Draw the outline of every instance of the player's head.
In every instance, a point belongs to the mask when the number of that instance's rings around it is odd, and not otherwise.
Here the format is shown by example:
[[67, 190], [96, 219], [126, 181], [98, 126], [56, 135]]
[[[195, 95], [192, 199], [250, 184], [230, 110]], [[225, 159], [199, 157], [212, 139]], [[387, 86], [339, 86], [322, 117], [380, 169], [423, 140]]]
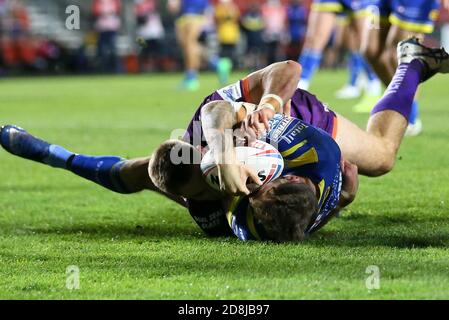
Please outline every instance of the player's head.
[[152, 182], [161, 190], [169, 194], [182, 196], [189, 199], [197, 200], [201, 200], [210, 192], [210, 188], [202, 177], [201, 167], [200, 169], [201, 153], [191, 145], [185, 142], [177, 140], [169, 140], [161, 145], [153, 154], [150, 161], [148, 171]]
[[268, 236], [273, 240], [282, 242], [289, 241], [300, 241], [304, 239], [305, 235], [305, 231], [317, 210], [317, 194], [316, 187], [309, 179], [291, 175], [280, 178], [268, 184], [262, 188], [254, 195], [250, 197], [250, 204], [253, 210], [254, 217], [264, 228]]

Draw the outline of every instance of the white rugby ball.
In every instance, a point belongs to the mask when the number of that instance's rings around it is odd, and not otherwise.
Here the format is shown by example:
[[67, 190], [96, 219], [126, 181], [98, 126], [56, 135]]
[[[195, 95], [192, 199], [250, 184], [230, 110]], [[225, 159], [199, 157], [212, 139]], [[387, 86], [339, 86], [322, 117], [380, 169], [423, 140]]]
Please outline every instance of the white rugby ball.
[[[235, 147], [237, 159], [242, 163], [252, 168], [263, 184], [262, 186], [278, 178], [281, 174], [284, 168], [284, 162], [282, 157], [278, 150], [271, 145], [262, 141], [252, 141], [249, 146]], [[220, 183], [218, 173], [218, 169], [211, 151], [208, 151], [203, 158], [201, 164], [201, 169], [204, 177], [209, 185], [216, 190], [220, 190]]]

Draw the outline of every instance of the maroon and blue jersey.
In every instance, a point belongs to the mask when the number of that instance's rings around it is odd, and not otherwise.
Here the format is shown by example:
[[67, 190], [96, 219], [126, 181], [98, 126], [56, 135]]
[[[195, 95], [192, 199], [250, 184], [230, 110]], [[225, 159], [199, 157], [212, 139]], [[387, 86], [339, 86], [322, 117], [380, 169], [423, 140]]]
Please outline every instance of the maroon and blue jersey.
[[[291, 116], [301, 120], [308, 124], [323, 130], [335, 138], [337, 131], [337, 119], [336, 114], [320, 101], [312, 94], [304, 90], [297, 89], [294, 94], [291, 100]], [[183, 140], [195, 146], [201, 145], [202, 147], [206, 147], [207, 143], [202, 133], [201, 120], [201, 112], [203, 107], [208, 103], [212, 101], [222, 100], [232, 102], [245, 102], [257, 104], [260, 101], [253, 101], [249, 92], [249, 82], [247, 78], [218, 90], [205, 98], [195, 113], [187, 129]]]
[[[291, 100], [291, 116], [298, 119], [303, 124], [318, 130], [329, 139], [335, 138], [337, 130], [337, 118], [335, 114], [322, 103], [313, 95], [306, 91], [297, 88]], [[208, 103], [212, 101], [222, 100], [232, 102], [245, 102], [258, 104], [259, 101], [253, 101], [250, 96], [249, 91], [249, 81], [245, 79], [226, 87], [218, 90], [205, 98], [195, 113], [187, 129], [183, 140], [195, 146], [207, 147], [207, 142], [203, 135], [201, 123], [201, 112], [203, 107]], [[189, 212], [200, 227], [205, 233], [211, 236], [228, 236], [230, 230], [228, 221], [226, 217], [226, 212], [222, 206], [221, 214], [219, 213], [222, 203], [209, 203], [202, 205], [188, 199]], [[332, 202], [327, 202], [322, 206], [323, 210]], [[318, 175], [311, 181], [318, 181]], [[274, 125], [277, 117], [272, 120]], [[325, 160], [323, 155], [320, 160]], [[284, 141], [281, 147], [286, 145]], [[320, 152], [324, 149], [319, 147]], [[307, 132], [314, 130], [308, 129]], [[298, 166], [296, 169], [301, 170]]]
[[[341, 161], [341, 154], [339, 146], [327, 132], [310, 125], [299, 119], [276, 115], [270, 122], [270, 130], [262, 139], [276, 147], [284, 159], [284, 170], [281, 176], [292, 175], [308, 178], [318, 187], [318, 210], [306, 230], [306, 234], [310, 234], [318, 230], [328, 221], [339, 202], [342, 184]], [[253, 217], [251, 208], [245, 198], [235, 198], [228, 213], [228, 220], [236, 236], [242, 240], [268, 240], [263, 228]]]

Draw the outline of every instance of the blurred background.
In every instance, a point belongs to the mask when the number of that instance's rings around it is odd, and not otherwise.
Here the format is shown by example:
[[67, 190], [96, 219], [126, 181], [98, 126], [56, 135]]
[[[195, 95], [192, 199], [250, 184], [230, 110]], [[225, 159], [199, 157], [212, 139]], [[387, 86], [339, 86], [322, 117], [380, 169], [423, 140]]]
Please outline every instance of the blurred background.
[[[177, 16], [170, 8], [170, 1], [159, 0], [0, 0], [0, 77], [42, 74], [167, 72], [180, 71], [183, 67], [183, 56], [177, 40], [175, 23]], [[249, 0], [210, 0], [208, 4], [200, 38], [201, 50], [201, 70], [215, 69], [213, 61], [224, 56], [232, 60], [234, 69], [255, 69], [276, 61], [287, 59], [297, 60], [302, 50], [311, 0]], [[344, 46], [336, 45], [334, 36], [329, 44], [322, 63], [324, 67], [339, 67], [345, 64], [346, 54]], [[432, 41], [436, 44], [447, 42], [449, 16], [442, 11], [435, 31], [427, 41]], [[71, 12], [65, 12], [72, 5], [76, 5], [80, 11], [79, 29], [70, 30], [66, 24]]]

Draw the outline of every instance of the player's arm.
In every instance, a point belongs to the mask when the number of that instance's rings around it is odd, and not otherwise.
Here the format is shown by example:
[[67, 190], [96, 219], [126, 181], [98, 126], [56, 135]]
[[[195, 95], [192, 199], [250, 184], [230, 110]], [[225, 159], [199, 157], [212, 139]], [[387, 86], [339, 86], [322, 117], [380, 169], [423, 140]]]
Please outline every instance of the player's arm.
[[354, 164], [353, 164], [346, 160], [342, 160], [341, 165], [343, 178], [341, 196], [340, 194], [339, 208], [343, 208], [351, 204], [355, 200], [358, 189], [359, 184], [358, 175], [358, 167]]
[[239, 163], [237, 159], [234, 147], [234, 133], [233, 128], [238, 122], [239, 112], [234, 109], [233, 105], [227, 102], [219, 101], [215, 101], [204, 106], [201, 115], [202, 129], [210, 150], [212, 151], [217, 164], [221, 190], [232, 195], [248, 195], [250, 192], [246, 186], [248, 179], [260, 185], [261, 183], [256, 174], [248, 167]]
[[290, 100], [296, 91], [302, 70], [301, 65], [296, 62], [290, 60], [282, 62], [275, 63], [261, 70], [254, 72], [246, 78], [248, 92], [247, 94], [250, 101], [258, 105], [257, 110], [248, 116], [248, 125], [256, 131], [260, 131], [264, 129], [269, 129], [268, 122], [276, 113], [285, 113], [284, 107]]

